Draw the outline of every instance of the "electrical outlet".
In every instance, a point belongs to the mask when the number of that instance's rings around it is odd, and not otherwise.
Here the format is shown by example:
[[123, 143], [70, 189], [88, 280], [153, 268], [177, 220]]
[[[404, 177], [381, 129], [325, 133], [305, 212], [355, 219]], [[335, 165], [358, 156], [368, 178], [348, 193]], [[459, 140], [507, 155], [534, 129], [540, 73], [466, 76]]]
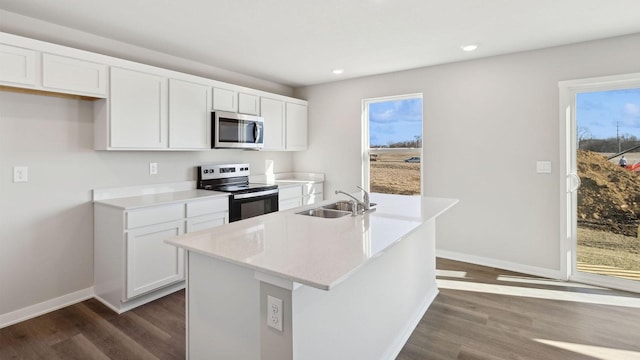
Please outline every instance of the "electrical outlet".
[[268, 295], [267, 300], [267, 325], [279, 331], [283, 331], [283, 304], [282, 299], [276, 298]]
[[154, 162], [150, 163], [149, 164], [149, 173], [152, 175], [156, 175], [158, 172], [158, 164]]
[[13, 171], [13, 181], [16, 182], [28, 182], [28, 167], [26, 166], [14, 166]]

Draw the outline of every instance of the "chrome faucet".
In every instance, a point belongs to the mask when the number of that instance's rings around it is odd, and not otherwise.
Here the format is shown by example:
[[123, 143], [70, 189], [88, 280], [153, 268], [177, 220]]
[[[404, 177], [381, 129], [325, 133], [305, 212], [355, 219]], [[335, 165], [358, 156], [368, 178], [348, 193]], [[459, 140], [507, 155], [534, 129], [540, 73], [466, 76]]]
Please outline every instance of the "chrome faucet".
[[370, 202], [369, 196], [369, 192], [367, 191], [363, 188], [359, 186], [357, 186], [359, 189], [363, 191], [363, 198], [364, 206], [363, 204], [364, 211], [368, 211], [370, 208], [371, 203]]
[[364, 192], [363, 199], [362, 201], [350, 194], [340, 190], [335, 190], [335, 194], [340, 194], [340, 193], [348, 196], [355, 200], [357, 203], [358, 207], [361, 207], [363, 212], [370, 210], [370, 207], [369, 194], [366, 190], [359, 186], [356, 186]]

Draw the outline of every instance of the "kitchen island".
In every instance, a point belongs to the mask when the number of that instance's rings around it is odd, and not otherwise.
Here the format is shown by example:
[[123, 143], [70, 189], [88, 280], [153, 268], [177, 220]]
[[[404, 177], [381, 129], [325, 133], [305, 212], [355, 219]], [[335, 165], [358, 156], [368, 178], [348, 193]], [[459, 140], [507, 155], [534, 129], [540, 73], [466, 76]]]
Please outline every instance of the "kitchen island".
[[[371, 194], [371, 201], [377, 203], [376, 210], [362, 215], [333, 218], [321, 218], [297, 214], [302, 208], [269, 214], [236, 222], [216, 228], [179, 236], [166, 242], [186, 250], [188, 258], [187, 293], [187, 356], [191, 359], [285, 360], [290, 359], [394, 359], [437, 293], [435, 278], [435, 219], [458, 201], [452, 199], [380, 194]], [[276, 299], [276, 309], [267, 298]], [[332, 201], [305, 207], [315, 207]]]

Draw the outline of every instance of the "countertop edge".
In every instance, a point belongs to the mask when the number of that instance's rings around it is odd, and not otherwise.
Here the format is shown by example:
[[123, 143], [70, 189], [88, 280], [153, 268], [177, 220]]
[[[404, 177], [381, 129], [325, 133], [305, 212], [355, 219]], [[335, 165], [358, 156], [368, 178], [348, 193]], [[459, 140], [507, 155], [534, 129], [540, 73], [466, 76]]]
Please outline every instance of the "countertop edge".
[[[193, 190], [170, 192], [155, 194], [141, 195], [93, 201], [94, 204], [97, 204], [125, 210], [132, 210], [156, 206], [167, 205], [177, 203], [220, 197], [229, 197], [228, 193], [206, 190], [197, 190]], [[184, 194], [185, 196], [181, 198], [173, 198], [161, 199], [164, 197], [173, 197], [177, 194]], [[126, 202], [139, 203], [130, 205]], [[144, 202], [144, 200], [149, 200], [148, 202]], [[156, 201], [152, 199], [156, 197]]]

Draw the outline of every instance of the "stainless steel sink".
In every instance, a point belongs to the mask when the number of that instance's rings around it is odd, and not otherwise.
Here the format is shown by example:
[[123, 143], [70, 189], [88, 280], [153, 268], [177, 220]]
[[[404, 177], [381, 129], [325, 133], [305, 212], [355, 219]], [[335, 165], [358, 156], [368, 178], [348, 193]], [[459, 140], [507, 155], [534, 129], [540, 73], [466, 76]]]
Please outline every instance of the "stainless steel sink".
[[350, 201], [339, 201], [334, 203], [326, 205], [321, 208], [326, 209], [343, 211], [352, 212], [353, 206], [357, 206], [358, 205]]
[[343, 211], [321, 207], [298, 212], [297, 214], [309, 216], [319, 217], [326, 218], [339, 218], [344, 216], [351, 215], [351, 211]]

